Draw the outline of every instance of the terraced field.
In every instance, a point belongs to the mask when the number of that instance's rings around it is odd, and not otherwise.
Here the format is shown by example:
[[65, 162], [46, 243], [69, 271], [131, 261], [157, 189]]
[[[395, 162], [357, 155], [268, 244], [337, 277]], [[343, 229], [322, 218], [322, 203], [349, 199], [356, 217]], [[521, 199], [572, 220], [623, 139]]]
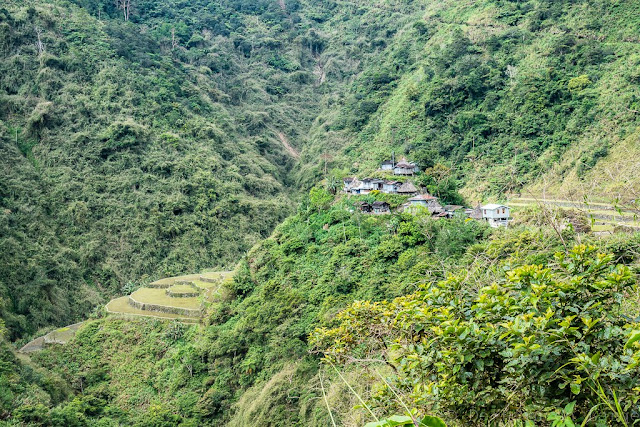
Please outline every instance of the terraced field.
[[111, 314], [135, 317], [153, 317], [161, 319], [174, 320], [190, 323], [196, 323], [200, 320], [197, 318], [190, 318], [170, 313], [156, 313], [138, 309], [130, 305], [128, 296], [122, 296], [124, 297], [117, 298], [109, 302], [106, 306], [107, 312]]
[[[159, 319], [174, 320], [187, 323], [198, 323], [203, 315], [206, 304], [214, 303], [221, 297], [223, 285], [232, 279], [231, 272], [210, 272], [206, 273], [186, 275], [161, 279], [135, 291], [130, 295], [117, 298], [110, 301], [105, 308], [108, 314], [129, 317], [151, 317]], [[20, 349], [22, 354], [38, 351], [51, 344], [64, 344], [73, 338], [83, 322], [55, 330], [46, 335], [37, 338], [27, 344]]]
[[115, 299], [108, 303], [106, 307], [107, 312], [114, 315], [155, 317], [161, 319], [170, 319], [193, 323], [198, 322], [203, 315], [205, 306], [215, 302], [220, 298], [223, 284], [228, 281], [232, 280], [231, 272], [209, 272], [200, 274], [195, 274], [165, 278], [151, 283], [145, 287], [138, 289], [130, 295]]
[[81, 327], [84, 322], [81, 322], [57, 329], [45, 335], [35, 339], [24, 346], [19, 351], [23, 353], [28, 353], [41, 350], [47, 345], [56, 344], [65, 344], [74, 337], [77, 330]]

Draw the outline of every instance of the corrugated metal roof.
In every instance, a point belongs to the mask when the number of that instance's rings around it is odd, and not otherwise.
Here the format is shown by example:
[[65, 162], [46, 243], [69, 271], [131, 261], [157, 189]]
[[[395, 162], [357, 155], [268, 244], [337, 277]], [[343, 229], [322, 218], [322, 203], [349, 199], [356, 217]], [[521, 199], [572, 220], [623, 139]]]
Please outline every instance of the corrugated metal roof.
[[500, 204], [489, 204], [481, 206], [481, 209], [485, 210], [492, 210], [500, 208], [508, 208], [508, 206]]

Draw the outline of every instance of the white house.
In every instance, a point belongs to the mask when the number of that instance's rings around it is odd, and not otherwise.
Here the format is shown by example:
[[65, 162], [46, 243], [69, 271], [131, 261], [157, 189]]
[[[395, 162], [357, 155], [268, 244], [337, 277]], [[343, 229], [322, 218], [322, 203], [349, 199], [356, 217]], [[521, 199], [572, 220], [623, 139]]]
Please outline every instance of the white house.
[[343, 178], [343, 191], [347, 193], [351, 192], [351, 190], [353, 187], [358, 185], [359, 181], [354, 177], [347, 177]]
[[374, 181], [378, 181], [371, 178], [364, 178], [358, 182], [358, 180], [354, 181], [348, 191], [352, 194], [368, 194], [373, 190], [377, 188], [377, 184], [374, 184]]
[[409, 162], [403, 157], [394, 167], [392, 172], [396, 175], [412, 175], [417, 172], [419, 172], [419, 167], [414, 163]]
[[382, 191], [385, 193], [394, 194], [395, 194], [399, 191], [398, 190], [402, 184], [401, 182], [395, 181], [387, 181], [383, 183]]
[[510, 210], [508, 206], [499, 204], [488, 204], [480, 207], [482, 214], [482, 219], [488, 222], [490, 226], [496, 228], [502, 226], [507, 228], [510, 216]]
[[372, 188], [374, 190], [383, 191], [384, 187], [385, 180], [381, 179], [374, 178], [371, 182]]
[[381, 164], [381, 170], [389, 170], [389, 171], [394, 169], [394, 161], [392, 160], [386, 160], [388, 161], [383, 161]]

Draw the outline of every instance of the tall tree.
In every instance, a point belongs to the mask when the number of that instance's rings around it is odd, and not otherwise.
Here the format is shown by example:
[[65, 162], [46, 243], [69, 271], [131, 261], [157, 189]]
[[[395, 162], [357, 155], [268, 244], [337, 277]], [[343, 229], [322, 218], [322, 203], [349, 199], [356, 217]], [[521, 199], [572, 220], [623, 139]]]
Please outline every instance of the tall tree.
[[131, 0], [114, 0], [117, 8], [123, 11], [124, 20], [127, 21], [129, 20], [131, 9], [132, 4]]

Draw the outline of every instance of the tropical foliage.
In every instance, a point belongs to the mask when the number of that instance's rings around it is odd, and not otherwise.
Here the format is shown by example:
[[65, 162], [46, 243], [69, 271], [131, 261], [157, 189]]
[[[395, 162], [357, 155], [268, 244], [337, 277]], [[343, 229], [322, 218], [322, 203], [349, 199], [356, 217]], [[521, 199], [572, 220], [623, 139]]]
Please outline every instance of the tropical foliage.
[[[206, 324], [189, 326], [150, 320], [97, 319], [85, 326], [71, 343], [32, 355], [32, 361], [63, 380], [72, 394], [61, 402], [37, 382], [17, 390], [4, 409], [16, 420], [54, 420], [62, 414], [77, 414], [79, 426], [98, 422], [148, 424], [152, 419], [163, 425], [278, 424], [284, 419], [291, 425], [328, 425], [332, 417], [338, 425], [361, 425], [409, 417], [402, 401], [416, 421], [426, 415], [443, 418], [449, 425], [476, 423], [494, 416], [503, 420], [541, 420], [548, 415], [579, 420], [596, 404], [591, 418], [615, 421], [615, 400], [619, 401], [625, 418], [635, 398], [634, 360], [637, 343], [627, 341], [635, 332], [626, 326], [637, 313], [638, 290], [633, 275], [626, 266], [616, 266], [609, 255], [599, 257], [590, 245], [565, 254], [563, 242], [551, 229], [526, 226], [494, 231], [475, 221], [433, 219], [424, 214], [365, 215], [354, 209], [355, 199], [339, 198], [326, 208], [305, 199], [300, 208], [242, 260], [228, 289], [234, 297], [211, 307]], [[568, 229], [562, 232], [565, 244], [595, 241], [619, 263], [634, 266], [640, 251], [640, 241], [636, 235], [618, 235], [602, 242]], [[13, 370], [32, 369], [26, 362], [12, 361]], [[428, 387], [441, 390], [433, 399], [427, 392]], [[566, 405], [573, 404], [573, 413], [563, 416]], [[619, 295], [625, 295], [625, 305], [618, 310]], [[561, 334], [567, 341], [550, 339], [551, 334]], [[323, 355], [334, 365], [321, 365]], [[367, 404], [375, 416], [368, 412], [359, 399]], [[520, 391], [511, 397], [516, 382]]]
[[386, 412], [403, 409], [395, 397], [400, 393], [415, 412], [438, 411], [462, 425], [499, 424], [516, 420], [542, 422], [569, 404], [572, 409], [571, 416], [575, 422], [605, 425], [632, 425], [637, 421], [638, 385], [640, 350], [635, 344], [639, 337], [637, 327], [621, 311], [622, 300], [635, 283], [627, 267], [613, 264], [613, 255], [597, 254], [594, 246], [579, 245], [567, 253], [557, 252], [552, 266], [528, 265], [508, 270], [503, 279], [479, 289], [466, 283], [460, 276], [424, 286], [419, 292], [388, 302], [356, 302], [338, 316], [339, 327], [314, 332], [314, 343], [325, 350], [326, 360], [336, 362], [379, 359], [394, 369], [388, 380], [392, 385], [382, 387], [372, 401]]
[[[347, 199], [337, 194], [345, 175], [383, 175], [376, 168], [393, 153], [419, 162], [422, 171], [411, 179], [449, 204], [524, 191], [637, 200], [638, 116], [640, 109], [640, 7], [635, 0], [344, 1], [340, 0], [5, 0], [0, 9], [0, 421], [16, 424], [97, 425], [287, 425], [402, 425], [446, 421], [452, 425], [537, 423], [570, 426], [574, 423], [633, 424], [637, 418], [638, 293], [635, 276], [640, 245], [637, 235], [623, 234], [601, 238], [583, 234], [589, 226], [548, 229], [548, 216], [533, 211], [508, 230], [491, 230], [484, 224], [459, 218], [439, 222], [423, 214], [364, 215], [354, 202], [383, 200], [398, 208], [407, 198], [379, 194]], [[101, 304], [154, 278], [237, 265], [229, 299], [213, 306], [202, 325], [102, 318]], [[27, 359], [11, 350], [38, 332], [85, 318], [93, 317], [68, 346], [50, 348]]]

